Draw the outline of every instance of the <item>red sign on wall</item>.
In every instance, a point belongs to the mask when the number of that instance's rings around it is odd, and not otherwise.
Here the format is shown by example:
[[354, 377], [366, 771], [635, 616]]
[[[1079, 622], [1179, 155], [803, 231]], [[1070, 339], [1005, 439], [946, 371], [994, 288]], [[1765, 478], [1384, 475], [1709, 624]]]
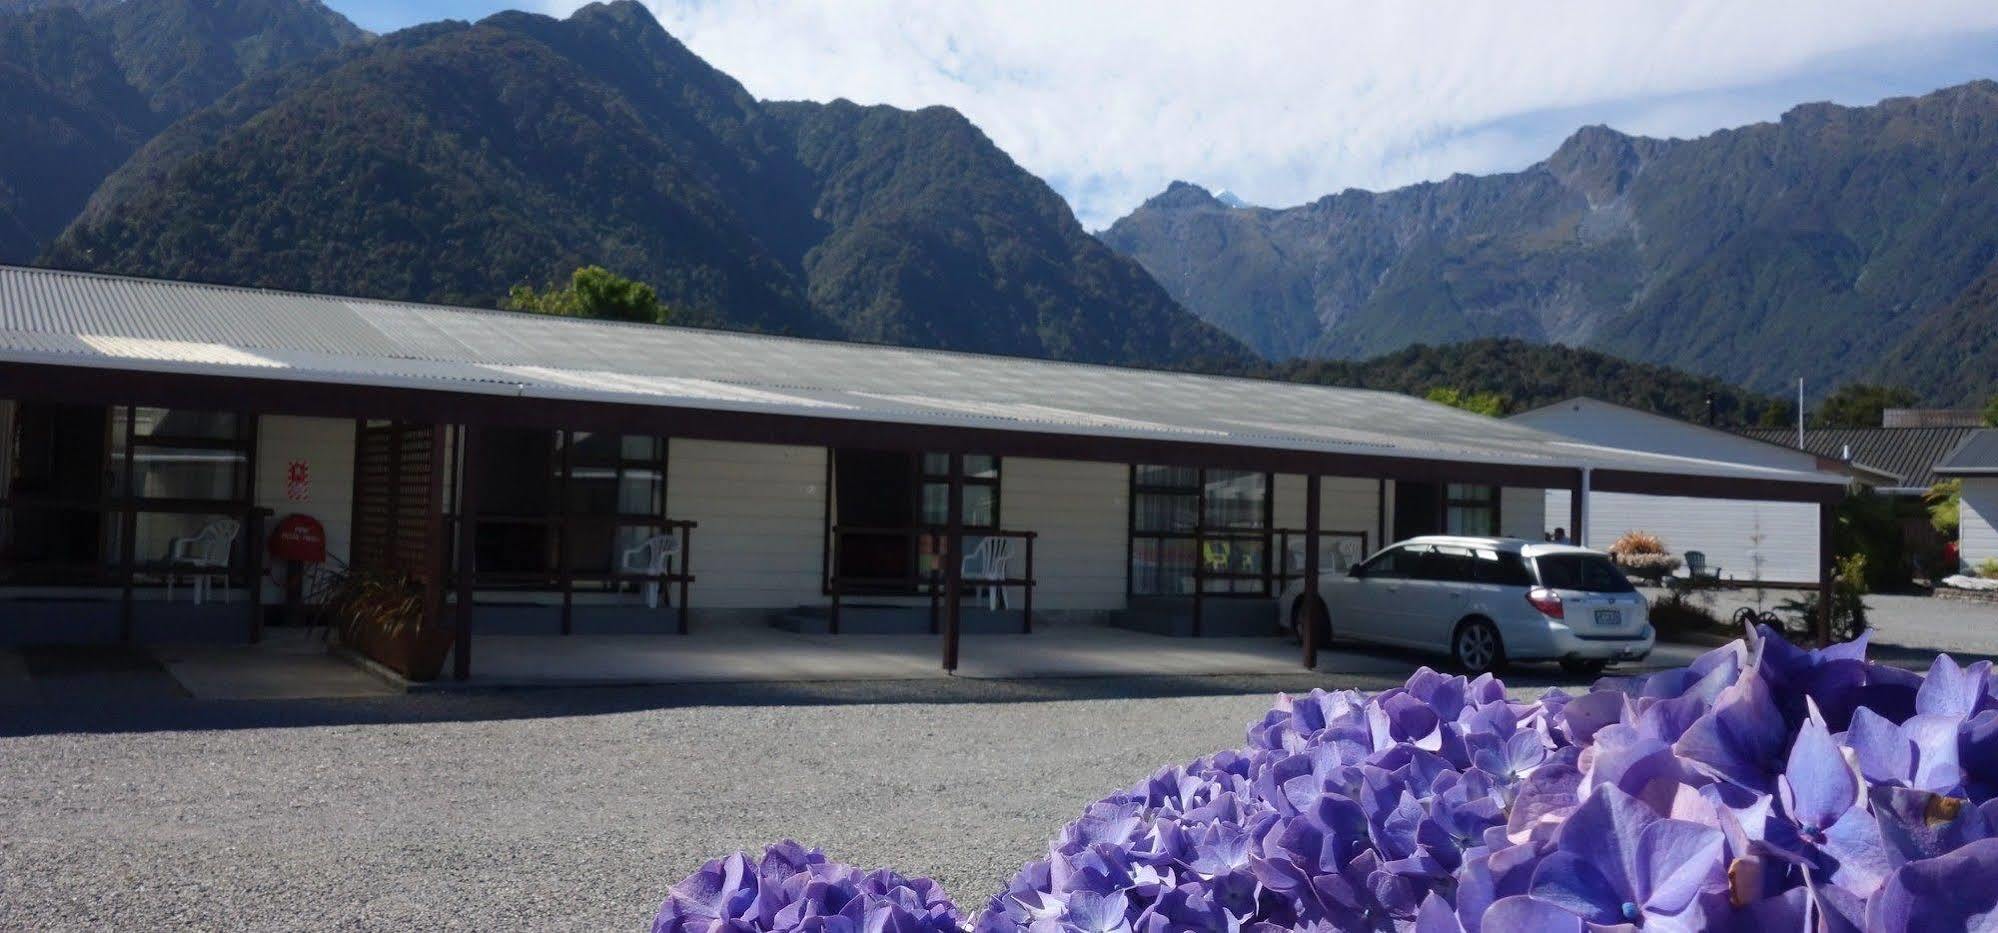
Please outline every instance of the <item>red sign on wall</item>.
[[286, 516], [277, 523], [271, 535], [269, 545], [270, 553], [278, 560], [311, 563], [323, 562], [326, 558], [326, 539], [322, 524], [310, 516], [299, 514], [292, 514]]
[[289, 462], [286, 471], [286, 498], [291, 501], [310, 501], [310, 475], [308, 462], [303, 460], [294, 460]]

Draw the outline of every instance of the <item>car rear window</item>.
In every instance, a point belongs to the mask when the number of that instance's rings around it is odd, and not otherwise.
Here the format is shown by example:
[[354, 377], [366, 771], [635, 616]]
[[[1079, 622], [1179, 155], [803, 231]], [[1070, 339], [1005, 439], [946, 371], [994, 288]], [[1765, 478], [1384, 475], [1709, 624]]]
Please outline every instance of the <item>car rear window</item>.
[[1532, 586], [1533, 582], [1522, 558], [1519, 554], [1479, 550], [1473, 565], [1473, 579], [1477, 582], [1513, 586]]
[[1556, 554], [1540, 556], [1534, 559], [1542, 586], [1585, 592], [1612, 593], [1634, 592], [1634, 587], [1618, 568], [1605, 557], [1591, 554]]

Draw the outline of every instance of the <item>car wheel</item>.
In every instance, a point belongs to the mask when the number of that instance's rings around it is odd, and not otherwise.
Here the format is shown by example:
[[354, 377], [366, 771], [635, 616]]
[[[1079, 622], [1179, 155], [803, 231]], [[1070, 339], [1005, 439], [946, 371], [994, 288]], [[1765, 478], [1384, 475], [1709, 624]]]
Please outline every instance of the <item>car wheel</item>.
[[1560, 663], [1562, 669], [1570, 675], [1592, 677], [1600, 676], [1606, 668], [1608, 661], [1600, 659], [1563, 659]]
[[1290, 624], [1292, 634], [1301, 640], [1304, 632], [1303, 626], [1315, 617], [1317, 636], [1316, 643], [1320, 648], [1329, 645], [1333, 636], [1333, 631], [1329, 616], [1329, 611], [1322, 597], [1310, 598], [1300, 596], [1292, 605]]
[[1501, 637], [1495, 626], [1489, 620], [1473, 618], [1460, 623], [1453, 636], [1451, 646], [1453, 659], [1460, 670], [1473, 676], [1502, 669], [1504, 662], [1504, 649]]

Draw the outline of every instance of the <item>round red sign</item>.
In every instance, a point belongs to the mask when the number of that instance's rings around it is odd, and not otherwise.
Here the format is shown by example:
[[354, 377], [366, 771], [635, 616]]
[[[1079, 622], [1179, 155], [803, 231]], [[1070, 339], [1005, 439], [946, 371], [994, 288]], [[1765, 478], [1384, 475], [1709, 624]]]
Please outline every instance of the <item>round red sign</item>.
[[326, 539], [322, 524], [311, 516], [300, 514], [290, 514], [277, 522], [270, 537], [269, 548], [273, 557], [279, 560], [319, 563], [326, 559]]

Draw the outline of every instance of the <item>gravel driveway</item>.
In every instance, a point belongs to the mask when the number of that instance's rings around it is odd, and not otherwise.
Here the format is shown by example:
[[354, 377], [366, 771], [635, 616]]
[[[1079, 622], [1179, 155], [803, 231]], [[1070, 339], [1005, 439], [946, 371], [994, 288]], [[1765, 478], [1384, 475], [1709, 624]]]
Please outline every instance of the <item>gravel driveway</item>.
[[[453, 929], [642, 929], [670, 884], [709, 856], [789, 836], [825, 847], [838, 859], [931, 874], [974, 911], [1080, 807], [1161, 767], [1236, 744], [1276, 690], [1304, 690], [1324, 677], [1006, 682], [947, 681], [505, 692], [286, 702], [188, 701], [147, 680], [122, 679], [123, 692], [94, 681], [78, 695], [0, 711], [0, 928]], [[1872, 596], [1883, 651], [1919, 653], [1926, 645], [1973, 654], [1998, 654], [1998, 613], [1988, 607]], [[1518, 670], [1517, 694], [1533, 694], [1559, 672]], [[1662, 645], [1658, 663], [1681, 662], [1701, 649]], [[1340, 686], [1385, 686], [1342, 674]]]
[[[509, 715], [568, 702], [554, 695], [395, 699], [398, 704], [440, 704], [437, 720], [131, 732], [30, 734], [0, 741], [0, 928], [421, 929], [643, 929], [669, 884], [711, 855], [788, 836], [826, 846], [837, 858], [934, 875], [967, 905], [978, 905], [1086, 803], [1161, 766], [1236, 744], [1270, 699], [1259, 693], [1143, 699], [812, 705], [726, 705], [461, 720], [452, 717]], [[605, 692], [572, 691], [599, 705]]]

